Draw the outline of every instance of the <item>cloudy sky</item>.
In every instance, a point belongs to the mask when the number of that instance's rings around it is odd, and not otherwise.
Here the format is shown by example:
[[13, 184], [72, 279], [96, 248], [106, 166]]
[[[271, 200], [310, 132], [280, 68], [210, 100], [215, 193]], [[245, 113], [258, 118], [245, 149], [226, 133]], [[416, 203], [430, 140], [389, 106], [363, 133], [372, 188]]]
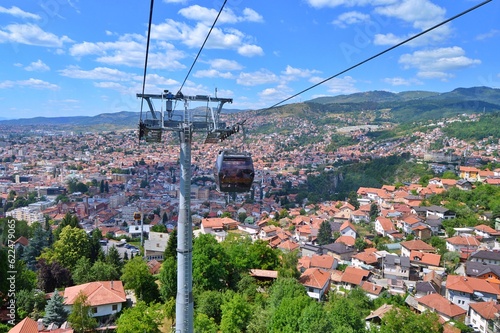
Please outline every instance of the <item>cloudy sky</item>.
[[[481, 2], [473, 0], [287, 0], [255, 1], [228, 0], [182, 90], [185, 95], [201, 94], [234, 99], [233, 104], [225, 106], [237, 109], [259, 109], [269, 107]], [[150, 1], [44, 0], [36, 1], [3, 0], [0, 5], [0, 119], [86, 115], [123, 111], [139, 111], [141, 102], [135, 97], [142, 89]], [[445, 92], [460, 87], [485, 86], [500, 88], [500, 46], [499, 1], [492, 1], [460, 18], [291, 99], [286, 103], [304, 101], [317, 97], [375, 90], [399, 91], [422, 90]], [[224, 1], [155, 0], [145, 93], [159, 94], [166, 89], [175, 92], [179, 90]]]

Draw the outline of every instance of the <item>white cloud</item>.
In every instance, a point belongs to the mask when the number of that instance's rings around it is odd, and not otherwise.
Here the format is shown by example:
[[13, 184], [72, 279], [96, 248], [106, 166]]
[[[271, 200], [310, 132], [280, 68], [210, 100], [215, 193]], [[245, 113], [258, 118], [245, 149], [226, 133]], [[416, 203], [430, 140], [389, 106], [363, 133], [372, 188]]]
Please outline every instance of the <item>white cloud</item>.
[[23, 68], [26, 70], [29, 71], [36, 71], [40, 72], [49, 71], [50, 69], [50, 67], [44, 63], [43, 63], [40, 59], [35, 62], [33, 62], [29, 65]]
[[285, 70], [281, 72], [284, 75], [288, 77], [299, 78], [306, 78], [319, 73], [319, 71], [315, 70], [303, 69], [295, 68], [289, 65], [288, 64]]
[[[151, 36], [152, 40], [159, 40], [178, 41], [191, 48], [199, 49], [204, 43], [213, 22], [209, 22], [209, 20], [202, 20], [203, 13], [197, 13], [198, 22], [194, 26], [168, 19], [164, 22], [156, 25], [152, 25], [151, 32]], [[221, 28], [217, 26], [211, 30], [210, 35], [204, 46], [205, 49], [221, 49], [236, 50], [240, 55], [249, 56], [262, 55], [263, 51], [261, 47], [256, 45], [253, 38], [234, 28]]]
[[[403, 1], [388, 5], [375, 8], [375, 12], [380, 15], [386, 16], [390, 18], [395, 18], [411, 24], [413, 28], [419, 31], [423, 31], [445, 20], [445, 9], [434, 4], [428, 0], [403, 0]], [[438, 43], [444, 41], [451, 33], [451, 29], [449, 25], [445, 25], [428, 32], [407, 44], [412, 46], [425, 45], [431, 43]], [[387, 34], [379, 34], [375, 36], [374, 44], [379, 45], [394, 45], [396, 40], [400, 42], [416, 34], [409, 34], [397, 36], [392, 33]]]
[[210, 67], [219, 70], [225, 70], [232, 71], [244, 69], [242, 68], [244, 67], [237, 62], [233, 60], [221, 59], [214, 59], [210, 61]]
[[478, 35], [476, 38], [478, 40], [483, 40], [495, 37], [496, 36], [500, 35], [500, 30], [494, 29], [493, 29], [488, 32], [483, 34]]
[[242, 55], [247, 57], [260, 56], [264, 54], [263, 50], [260, 46], [254, 45], [250, 45], [246, 44], [248, 45], [243, 45], [238, 48], [238, 54]]
[[399, 61], [404, 67], [406, 69], [414, 68], [418, 70], [417, 75], [422, 78], [435, 78], [445, 80], [453, 76], [453, 74], [448, 71], [458, 70], [480, 64], [482, 62], [478, 59], [472, 59], [465, 56], [465, 51], [460, 47], [454, 46], [456, 47], [439, 48], [430, 50], [418, 51], [411, 54], [405, 54], [400, 57]]
[[11, 80], [0, 82], [0, 89], [7, 88], [19, 87], [24, 88], [24, 87], [28, 88], [39, 89], [58, 90], [60, 88], [58, 85], [54, 84], [38, 79], [31, 78], [27, 80], [9, 81]]
[[[188, 19], [203, 22], [211, 26], [215, 20], [219, 12], [219, 10], [208, 8], [197, 5], [193, 5], [179, 10], [179, 14], [183, 16]], [[240, 22], [263, 22], [262, 16], [255, 11], [249, 8], [245, 8], [243, 11], [243, 16], [239, 16], [230, 9], [226, 7], [222, 12], [218, 18], [217, 23], [228, 23], [232, 24]]]
[[24, 11], [18, 7], [14, 6], [13, 6], [9, 9], [2, 6], [0, 6], [0, 13], [8, 14], [13, 16], [18, 17], [25, 19], [27, 19], [40, 20], [41, 18], [39, 15], [31, 13]]
[[[111, 42], [85, 42], [73, 45], [70, 49], [70, 54], [76, 57], [80, 57], [93, 55], [97, 56], [96, 61], [109, 65], [118, 65], [141, 68], [144, 66], [145, 54], [145, 41], [144, 37], [136, 34], [127, 34], [120, 37], [117, 41]], [[169, 70], [183, 69], [185, 66], [178, 61], [184, 57], [184, 53], [174, 48], [172, 44], [160, 41], [151, 46], [148, 58], [148, 68], [155, 69], [171, 69]], [[168, 53], [163, 51], [168, 49]]]
[[271, 83], [278, 82], [278, 78], [275, 74], [270, 71], [266, 69], [262, 69], [253, 73], [247, 73], [241, 72], [237, 80], [237, 83], [244, 86], [254, 86], [258, 85]]
[[307, 0], [307, 3], [311, 6], [316, 8], [333, 7], [343, 6], [347, 7], [360, 6], [371, 5], [376, 6], [374, 5], [392, 4], [398, 0]]
[[231, 79], [233, 78], [233, 74], [229, 72], [222, 72], [215, 69], [208, 69], [206, 70], [202, 70], [196, 71], [193, 75], [194, 77], [201, 78], [214, 78], [218, 77], [226, 79]]
[[105, 67], [98, 67], [91, 70], [83, 70], [76, 66], [71, 66], [58, 72], [63, 76], [72, 78], [85, 79], [95, 80], [118, 81], [127, 81], [133, 78], [131, 74], [114, 69]]
[[252, 9], [248, 8], [243, 9], [244, 21], [255, 22], [262, 22], [264, 21], [262, 16]]
[[[354, 86], [357, 81], [350, 76], [346, 76], [342, 78], [334, 78], [322, 84], [327, 87], [327, 91], [332, 94], [336, 95], [341, 94], [349, 94], [354, 93], [360, 91]], [[325, 78], [318, 77], [314, 77], [310, 79], [310, 83], [316, 84], [324, 80]]]
[[39, 26], [32, 24], [11, 24], [6, 26], [3, 30], [0, 30], [0, 43], [6, 43], [6, 42], [23, 44], [48, 47], [62, 47], [64, 43], [69, 43], [73, 41], [70, 38], [66, 36], [59, 37], [51, 33], [43, 31]]
[[337, 20], [332, 21], [332, 24], [337, 26], [341, 28], [345, 28], [349, 25], [362, 23], [367, 22], [370, 20], [370, 16], [368, 14], [364, 14], [360, 12], [355, 11], [351, 11], [342, 14], [338, 16]]
[[399, 77], [394, 77], [392, 78], [387, 78], [383, 79], [383, 82], [387, 83], [393, 86], [408, 86], [419, 85], [423, 84], [420, 80], [414, 79], [407, 79]]

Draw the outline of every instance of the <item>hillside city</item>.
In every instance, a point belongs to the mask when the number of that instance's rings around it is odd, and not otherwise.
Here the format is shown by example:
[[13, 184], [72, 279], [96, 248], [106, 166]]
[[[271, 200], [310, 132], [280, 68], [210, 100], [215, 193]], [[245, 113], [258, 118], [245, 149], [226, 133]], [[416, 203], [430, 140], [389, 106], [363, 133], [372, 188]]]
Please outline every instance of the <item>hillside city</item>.
[[[397, 307], [411, 310], [409, 315], [436, 314], [436, 332], [500, 332], [500, 215], [490, 210], [476, 210], [474, 225], [449, 228], [449, 222], [457, 219], [458, 212], [446, 207], [447, 201], [429, 201], [431, 197], [449, 193], [470, 192], [486, 187], [496, 189], [500, 186], [500, 168], [484, 169], [484, 165], [498, 165], [498, 139], [486, 138], [473, 143], [444, 135], [443, 128], [452, 123], [477, 121], [479, 114], [460, 115], [427, 123], [431, 130], [413, 132], [412, 136], [383, 141], [373, 141], [367, 132], [392, 126], [363, 124], [345, 115], [343, 128], [327, 125], [320, 129], [310, 120], [236, 114], [230, 116], [231, 122], [246, 119], [247, 130], [219, 144], [203, 144], [203, 138], [195, 136], [192, 146], [192, 181], [190, 199], [194, 238], [210, 237], [223, 245], [237, 235], [279, 253], [282, 259], [291, 254], [295, 255], [296, 280], [309, 298], [319, 303], [332, 301], [334, 293], [344, 295], [362, 291], [363, 297], [380, 307], [367, 310], [359, 330], [353, 326], [344, 332], [384, 332], [385, 316]], [[91, 238], [98, 229], [101, 248], [106, 256], [114, 247], [124, 261], [142, 258], [151, 277], [159, 277], [179, 217], [180, 173], [178, 138], [171, 134], [158, 144], [139, 142], [136, 129], [90, 132], [42, 126], [3, 126], [0, 136], [0, 216], [5, 221], [25, 221], [30, 228], [38, 224], [55, 232], [60, 224], [76, 217], [78, 226]], [[360, 186], [353, 197], [333, 201], [311, 202], [283, 190], [307, 185], [308, 178], [344, 163], [364, 163], [369, 160], [403, 154], [428, 167], [436, 175], [424, 184], [416, 178], [397, 184], [386, 183], [379, 187]], [[70, 313], [83, 294], [100, 331], [127, 332], [116, 319], [126, 308], [145, 306], [129, 280], [121, 278], [77, 284], [74, 276], [72, 285], [58, 286], [64, 308]], [[255, 177], [251, 192], [231, 195], [217, 191], [213, 176], [215, 160], [219, 151], [228, 148], [244, 149], [251, 152], [255, 170]], [[7, 332], [77, 332], [84, 331], [66, 322], [48, 322], [40, 314], [25, 312], [21, 319], [18, 312]], [[250, 268], [249, 274], [262, 290], [282, 277], [277, 264]], [[332, 150], [327, 149], [335, 132], [355, 139], [357, 143]], [[15, 239], [14, 246], [17, 252], [26, 252], [34, 236], [32, 231], [31, 238], [23, 235]], [[322, 131], [325, 139], [300, 146], [296, 140]], [[220, 319], [206, 317], [207, 322], [215, 323], [223, 333], [227, 323], [223, 312]], [[53, 260], [58, 255], [56, 250], [43, 253], [37, 260]], [[10, 323], [8, 302], [4, 301], [1, 321]], [[256, 132], [270, 123], [277, 129], [267, 134]], [[45, 300], [52, 300], [58, 292], [47, 290]], [[376, 302], [398, 296], [402, 302]], [[67, 227], [57, 233], [59, 238], [68, 233]], [[436, 142], [445, 142], [444, 147], [433, 148]], [[252, 315], [248, 314], [245, 324], [251, 322]], [[243, 331], [252, 332], [248, 325]], [[280, 131], [285, 127], [293, 131]]]

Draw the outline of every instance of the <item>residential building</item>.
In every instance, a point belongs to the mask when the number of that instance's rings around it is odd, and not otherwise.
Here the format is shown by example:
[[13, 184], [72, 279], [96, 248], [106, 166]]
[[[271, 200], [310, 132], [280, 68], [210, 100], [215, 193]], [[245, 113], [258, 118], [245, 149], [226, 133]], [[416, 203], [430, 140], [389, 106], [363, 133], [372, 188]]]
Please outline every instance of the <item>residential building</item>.
[[500, 294], [500, 289], [487, 281], [482, 279], [470, 277], [454, 275], [448, 275], [446, 283], [446, 298], [457, 305], [468, 311], [470, 304], [476, 302], [492, 301], [493, 299], [495, 302]]
[[80, 292], [87, 296], [87, 300], [92, 310], [92, 317], [104, 317], [119, 313], [127, 299], [123, 286], [122, 281], [97, 281], [71, 287], [67, 287], [64, 291], [63, 297], [64, 299], [64, 308], [70, 313], [73, 305]]
[[497, 317], [500, 313], [500, 306], [497, 302], [493, 301], [484, 302], [472, 303], [469, 310], [470, 324], [477, 330], [482, 333], [489, 333], [498, 332], [495, 327], [495, 321], [498, 320]]
[[309, 268], [304, 271], [299, 278], [299, 282], [306, 287], [307, 295], [319, 301], [323, 300], [324, 297], [330, 287], [330, 272], [319, 268]]

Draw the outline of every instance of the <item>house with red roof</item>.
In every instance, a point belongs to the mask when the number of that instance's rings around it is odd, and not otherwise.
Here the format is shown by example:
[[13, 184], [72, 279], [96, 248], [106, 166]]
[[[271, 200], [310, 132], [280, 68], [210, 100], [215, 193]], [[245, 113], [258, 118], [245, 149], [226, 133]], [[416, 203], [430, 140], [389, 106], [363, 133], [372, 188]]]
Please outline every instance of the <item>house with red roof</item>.
[[349, 290], [356, 287], [360, 287], [364, 282], [368, 280], [368, 278], [371, 274], [370, 271], [359, 268], [348, 266], [343, 273], [340, 280], [341, 286]]
[[498, 318], [500, 314], [500, 306], [497, 302], [491, 301], [486, 302], [470, 303], [470, 324], [477, 330], [481, 332], [496, 332], [500, 331], [500, 323], [498, 323]]
[[446, 247], [448, 251], [460, 252], [466, 254], [467, 256], [474, 252], [478, 250], [480, 243], [475, 237], [471, 236], [455, 236], [446, 239]]
[[92, 310], [93, 317], [99, 317], [108, 316], [120, 312], [127, 299], [122, 282], [123, 281], [97, 281], [66, 288], [63, 295], [64, 301], [64, 308], [70, 313], [73, 305], [80, 292], [87, 296], [87, 300]]
[[484, 238], [494, 238], [500, 236], [500, 231], [498, 231], [494, 229], [487, 225], [482, 224], [474, 227], [474, 233], [478, 236]]
[[445, 321], [456, 320], [454, 321], [464, 322], [467, 312], [467, 311], [446, 299], [447, 298], [435, 293], [433, 293], [416, 299], [417, 303], [417, 308], [415, 309], [421, 313], [427, 311], [435, 312]]
[[[72, 333], [75, 331], [71, 328], [57, 328], [51, 329], [50, 326], [45, 329], [43, 323], [39, 323], [28, 317], [26, 317], [16, 325], [11, 328], [8, 333]], [[62, 326], [65, 326], [65, 322]]]
[[376, 249], [374, 248], [368, 248], [370, 249], [366, 249], [362, 252], [358, 253], [352, 257], [351, 262], [353, 267], [358, 267], [362, 268], [364, 266], [378, 267], [379, 265], [379, 258], [376, 254]]
[[406, 241], [400, 243], [401, 247], [401, 256], [409, 257], [412, 251], [416, 251], [430, 253], [436, 253], [436, 249], [430, 245], [421, 240], [417, 239], [416, 240]]
[[375, 230], [376, 232], [384, 237], [391, 233], [392, 232], [396, 231], [396, 229], [393, 223], [390, 219], [380, 216], [375, 219]]
[[427, 269], [436, 270], [436, 269], [443, 270], [440, 266], [441, 255], [436, 254], [417, 251], [411, 251], [409, 258], [410, 258], [410, 264], [414, 267], [419, 267], [421, 272], [423, 269]]
[[315, 299], [319, 301], [323, 299], [325, 295], [330, 289], [330, 272], [319, 268], [309, 268], [304, 271], [300, 276], [299, 281], [306, 289], [308, 296]]
[[357, 232], [355, 227], [351, 222], [347, 221], [343, 223], [340, 228], [340, 234], [343, 236], [350, 236], [355, 239], [357, 236]]
[[453, 275], [448, 275], [446, 283], [446, 298], [450, 301], [464, 309], [468, 310], [471, 303], [489, 301], [496, 301], [500, 293], [500, 289], [495, 285], [490, 283], [486, 280], [472, 277]]

